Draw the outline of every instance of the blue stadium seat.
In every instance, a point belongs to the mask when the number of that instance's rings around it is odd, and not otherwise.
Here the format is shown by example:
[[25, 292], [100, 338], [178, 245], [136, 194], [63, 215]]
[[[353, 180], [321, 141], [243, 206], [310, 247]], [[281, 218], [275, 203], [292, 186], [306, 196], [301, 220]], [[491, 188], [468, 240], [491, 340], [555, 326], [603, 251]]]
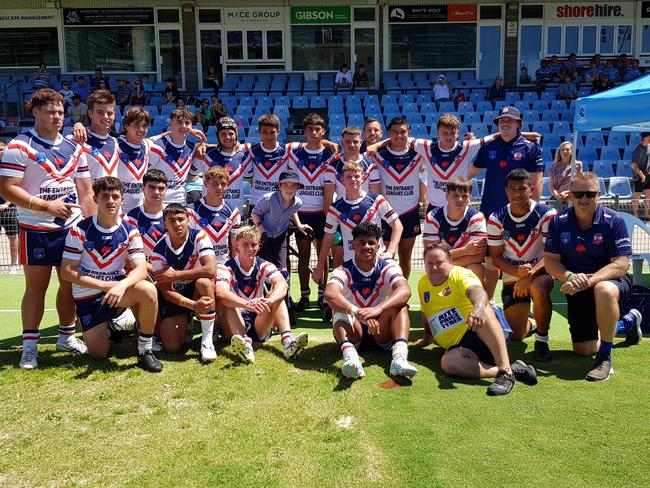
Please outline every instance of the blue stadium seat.
[[168, 105], [170, 104], [166, 105], [163, 105], [161, 108], [161, 114], [162, 116], [166, 116], [168, 117], [175, 108], [175, 106], [173, 105]]
[[641, 141], [640, 134], [639, 132], [633, 132], [629, 134], [629, 145], [633, 147], [633, 148], [637, 146]]
[[524, 101], [516, 100], [513, 104], [520, 112], [521, 113], [530, 109], [530, 105], [528, 102]]
[[531, 104], [531, 108], [539, 111], [540, 113], [549, 108], [549, 105], [547, 101], [543, 100], [536, 100], [538, 101], [533, 101]]
[[313, 108], [325, 108], [326, 106], [326, 99], [323, 97], [319, 96], [315, 96], [311, 98], [310, 103], [310, 107]]
[[419, 111], [418, 104], [414, 102], [405, 102], [402, 107], [402, 112], [406, 115], [410, 113], [418, 113], [419, 115]]
[[603, 135], [601, 132], [597, 131], [587, 132], [585, 139], [584, 146], [592, 146], [595, 148], [600, 148], [605, 146]]
[[[477, 137], [484, 137], [488, 135], [489, 134], [488, 129], [486, 124], [481, 123], [477, 123], [475, 124], [471, 124], [470, 129], [471, 132]], [[460, 133], [461, 137], [462, 136], [464, 132], [462, 130]]]
[[561, 112], [567, 109], [566, 101], [562, 100], [552, 100], [551, 102], [551, 106], [550, 108], [556, 112]]
[[623, 159], [627, 161], [631, 161], [632, 155], [635, 148], [635, 146], [628, 145], [624, 150]]
[[450, 113], [455, 112], [455, 107], [453, 103], [454, 102], [441, 102], [439, 105], [438, 109], [440, 113]]
[[630, 162], [625, 160], [618, 160], [616, 167], [615, 176], [621, 176], [630, 177], [632, 176], [632, 172], [630, 166]]
[[610, 131], [608, 135], [608, 139], [607, 144], [609, 147], [624, 148], [627, 146], [627, 140], [624, 132], [616, 131]]
[[545, 163], [549, 162], [553, 163], [553, 158], [552, 153], [550, 147], [544, 146], [542, 148], [542, 158]]
[[611, 178], [610, 177], [609, 192], [612, 195], [617, 195], [621, 198], [632, 198], [632, 190], [629, 178], [624, 176], [615, 176]]
[[601, 197], [606, 198], [608, 198], [612, 196], [607, 190], [604, 178], [600, 177], [598, 177], [599, 189]]
[[527, 110], [522, 113], [522, 117], [525, 122], [528, 123], [532, 123], [536, 122], [540, 120], [539, 112], [537, 110], [531, 109], [533, 110]]
[[481, 117], [479, 113], [477, 112], [468, 112], [464, 114], [463, 122], [466, 124], [478, 124], [482, 123]]
[[416, 101], [421, 107], [423, 104], [432, 102], [432, 95], [429, 93], [418, 94]]
[[383, 78], [384, 88], [387, 90], [394, 89], [398, 89], [399, 85], [396, 78], [395, 77], [394, 73], [385, 73]]
[[559, 114], [555, 111], [551, 109], [549, 110], [545, 110], [542, 112], [542, 116], [541, 120], [549, 123], [553, 123], [560, 120]]
[[473, 90], [471, 94], [470, 95], [469, 100], [476, 105], [481, 102], [485, 101], [486, 96], [484, 90]]
[[558, 135], [554, 133], [548, 133], [550, 134], [545, 134], [543, 138], [542, 143], [544, 147], [548, 147], [550, 149], [555, 149], [560, 145], [561, 141], [559, 135]]
[[533, 122], [531, 125], [531, 129], [533, 132], [537, 132], [541, 134], [546, 134], [551, 132], [549, 126], [550, 125], [546, 122], [539, 121], [537, 122]]
[[594, 161], [598, 159], [596, 153], [595, 148], [587, 146], [588, 147], [577, 148], [577, 158], [583, 162], [583, 164], [590, 164]]
[[615, 161], [619, 160], [621, 156], [619, 151], [617, 148], [607, 147], [602, 147], [600, 155], [600, 159], [602, 160]]
[[345, 125], [346, 121], [345, 115], [342, 113], [330, 113], [328, 116], [329, 122], [327, 122], [331, 125], [337, 124], [338, 125]]
[[494, 110], [498, 112], [501, 108], [512, 105], [510, 103], [504, 100], [499, 100], [494, 103]]
[[564, 134], [572, 132], [568, 121], [558, 121], [554, 123], [553, 124], [553, 128], [552, 132], [558, 134]]
[[309, 107], [309, 99], [305, 96], [294, 96], [293, 98], [292, 107], [295, 109], [304, 109]]
[[421, 105], [421, 113], [425, 115], [432, 113], [437, 113], [438, 110], [435, 103], [433, 102], [426, 102]]
[[613, 167], [611, 162], [601, 160], [597, 160], [592, 163], [591, 170], [598, 176], [604, 178], [610, 178], [615, 175]]
[[513, 92], [510, 91], [506, 92], [505, 100], [508, 104], [513, 105], [516, 101], [520, 101], [521, 99], [519, 92]]
[[418, 138], [427, 138], [428, 136], [427, 126], [425, 124], [421, 123], [413, 123], [415, 124], [411, 124], [411, 128], [410, 133], [411, 137]]
[[483, 113], [487, 111], [493, 110], [492, 103], [493, 102], [487, 101], [480, 101], [476, 103], [476, 109], [479, 113]]
[[414, 95], [408, 94], [403, 94], [398, 97], [398, 102], [400, 106], [403, 106], [408, 103], [416, 103], [416, 98]]
[[363, 126], [364, 122], [364, 118], [362, 114], [360, 113], [357, 113], [349, 115], [348, 120], [348, 126], [364, 127]]
[[543, 179], [543, 185], [541, 194], [541, 198], [545, 200], [548, 200], [552, 198], [552, 195], [550, 187], [550, 177], [544, 176]]
[[471, 102], [466, 102], [460, 102], [458, 105], [458, 112], [461, 114], [472, 112], [474, 111], [474, 104]]
[[479, 200], [481, 197], [481, 193], [479, 190], [478, 182], [477, 179], [473, 178], [470, 180], [472, 185], [471, 198], [473, 200]]
[[539, 100], [536, 92], [525, 92], [523, 95], [523, 100], [528, 102], [532, 104], [533, 103]]

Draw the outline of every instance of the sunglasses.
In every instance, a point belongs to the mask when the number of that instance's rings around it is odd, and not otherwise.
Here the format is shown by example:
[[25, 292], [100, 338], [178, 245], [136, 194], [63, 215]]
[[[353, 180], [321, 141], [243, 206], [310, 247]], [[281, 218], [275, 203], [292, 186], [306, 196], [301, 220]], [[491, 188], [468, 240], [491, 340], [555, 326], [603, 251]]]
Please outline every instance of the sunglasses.
[[597, 191], [571, 191], [571, 194], [577, 199], [581, 199], [586, 196], [589, 199], [593, 199], [597, 196], [599, 192]]

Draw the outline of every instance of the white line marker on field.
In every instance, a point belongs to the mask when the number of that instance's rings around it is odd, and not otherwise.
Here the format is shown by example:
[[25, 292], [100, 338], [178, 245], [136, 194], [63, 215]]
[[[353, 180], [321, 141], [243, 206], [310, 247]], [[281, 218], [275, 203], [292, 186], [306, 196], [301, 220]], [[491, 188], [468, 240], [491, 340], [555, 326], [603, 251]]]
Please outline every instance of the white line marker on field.
[[[19, 313], [22, 311], [19, 309], [0, 309], [0, 313]], [[45, 312], [52, 312], [57, 310], [53, 308], [48, 308], [50, 309], [44, 309]]]

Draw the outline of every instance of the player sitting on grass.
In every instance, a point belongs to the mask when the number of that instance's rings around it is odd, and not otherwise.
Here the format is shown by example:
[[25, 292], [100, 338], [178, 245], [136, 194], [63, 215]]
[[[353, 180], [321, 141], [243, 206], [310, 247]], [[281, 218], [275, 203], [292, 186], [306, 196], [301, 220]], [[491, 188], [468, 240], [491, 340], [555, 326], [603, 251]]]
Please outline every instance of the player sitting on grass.
[[191, 315], [195, 313], [201, 324], [202, 331], [201, 348], [201, 361], [210, 362], [217, 358], [213, 343], [213, 334], [215, 315], [214, 292], [214, 277], [216, 273], [216, 262], [214, 250], [210, 239], [203, 230], [189, 229], [188, 210], [181, 204], [170, 204], [163, 210], [163, 220], [167, 234], [161, 238], [154, 248], [151, 259], [156, 280], [156, 286], [160, 293], [160, 334], [163, 350], [172, 353], [178, 352], [183, 344]]
[[469, 270], [460, 266], [455, 266], [449, 250], [440, 242], [426, 247], [424, 254], [425, 275], [419, 280], [418, 287], [419, 297], [421, 306], [423, 327], [429, 330], [434, 341], [446, 351], [441, 360], [441, 369], [446, 375], [467, 378], [496, 378], [488, 388], [487, 395], [505, 395], [511, 391], [515, 383], [515, 378], [527, 384], [537, 384], [536, 369], [520, 360], [510, 365], [504, 332], [488, 302], [487, 294], [477, 277]]
[[[61, 271], [63, 279], [72, 283], [77, 315], [81, 324], [84, 339], [90, 355], [96, 359], [106, 359], [109, 349], [108, 321], [118, 316], [128, 307], [134, 310], [138, 325], [138, 361], [142, 368], [151, 372], [160, 372], [163, 367], [153, 354], [151, 349], [158, 304], [155, 286], [147, 280], [147, 269], [141, 236], [136, 228], [121, 219], [119, 214], [123, 198], [121, 181], [114, 177], [102, 177], [93, 183], [94, 200], [97, 206], [97, 215], [86, 218], [72, 227], [66, 239]], [[130, 272], [126, 272], [127, 261]]]
[[280, 332], [285, 358], [290, 359], [307, 345], [308, 337], [306, 333], [300, 333], [294, 337], [291, 331], [288, 312], [285, 301], [288, 290], [288, 285], [276, 266], [257, 256], [260, 244], [261, 232], [256, 226], [245, 226], [236, 235], [236, 256], [227, 261], [225, 265], [218, 267], [216, 290], [216, 301], [225, 309], [221, 321], [225, 337], [231, 339], [231, 343], [237, 355], [247, 363], [252, 363], [256, 360], [251, 342], [265, 342], [269, 340], [273, 326]]
[[378, 257], [382, 232], [380, 227], [373, 223], [362, 223], [352, 230], [354, 257], [334, 270], [325, 290], [325, 298], [334, 312], [333, 321], [333, 334], [342, 352], [344, 360], [342, 371], [345, 378], [356, 379], [365, 377], [365, 372], [360, 360], [357, 350], [363, 346], [375, 346], [385, 350], [392, 350], [392, 359], [389, 372], [393, 376], [414, 377], [418, 370], [407, 361], [410, 324], [406, 305], [411, 295], [411, 290], [399, 267], [395, 264]]

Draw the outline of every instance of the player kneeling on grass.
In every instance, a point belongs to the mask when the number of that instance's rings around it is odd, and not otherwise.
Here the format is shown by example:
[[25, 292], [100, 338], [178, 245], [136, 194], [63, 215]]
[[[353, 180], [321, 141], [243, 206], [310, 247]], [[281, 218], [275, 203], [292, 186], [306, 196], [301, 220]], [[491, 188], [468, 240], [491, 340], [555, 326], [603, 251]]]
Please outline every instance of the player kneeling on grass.
[[256, 226], [248, 226], [240, 229], [235, 238], [236, 256], [218, 267], [215, 296], [217, 301], [223, 309], [222, 325], [225, 338], [230, 337], [232, 346], [239, 357], [246, 362], [253, 363], [255, 359], [252, 342], [266, 342], [271, 338], [271, 328], [276, 327], [280, 334], [285, 356], [288, 360], [293, 357], [307, 345], [308, 335], [304, 333], [293, 336], [291, 331], [288, 312], [285, 300], [288, 290], [288, 284], [275, 265], [256, 256], [260, 246], [261, 232]]
[[[79, 319], [89, 354], [96, 359], [106, 359], [109, 349], [108, 321], [118, 316], [127, 308], [133, 308], [137, 320], [139, 333], [138, 344], [138, 360], [143, 369], [152, 372], [160, 372], [163, 367], [151, 352], [153, 332], [156, 320], [158, 302], [154, 285], [147, 281], [147, 268], [142, 239], [137, 228], [122, 220], [119, 215], [123, 199], [122, 184], [116, 177], [103, 177], [93, 183], [94, 201], [97, 206], [97, 215], [86, 218], [71, 228], [66, 240], [62, 264], [62, 278], [72, 283], [77, 315]], [[130, 271], [126, 273], [127, 260]]]
[[534, 368], [520, 360], [510, 364], [503, 330], [493, 310], [488, 304], [488, 297], [478, 278], [468, 269], [455, 265], [447, 247], [440, 243], [426, 246], [424, 254], [425, 274], [417, 284], [421, 306], [423, 326], [429, 329], [434, 341], [446, 350], [441, 360], [441, 369], [446, 375], [467, 378], [485, 378], [492, 377], [496, 379], [488, 388], [487, 395], [505, 395], [511, 391], [515, 383], [515, 378], [527, 384], [537, 384], [537, 376]]
[[186, 332], [192, 313], [200, 320], [202, 329], [201, 350], [201, 361], [210, 362], [217, 358], [212, 339], [215, 319], [214, 286], [214, 277], [216, 273], [216, 262], [215, 253], [209, 237], [203, 230], [189, 229], [188, 210], [182, 205], [174, 203], [168, 205], [163, 212], [163, 222], [167, 232], [155, 246], [151, 258], [157, 287], [160, 293], [160, 334], [163, 350], [170, 353], [177, 353], [184, 343]]
[[355, 379], [366, 377], [357, 350], [363, 345], [375, 345], [384, 350], [392, 349], [392, 360], [389, 373], [393, 376], [414, 377], [418, 370], [407, 361], [410, 324], [406, 305], [411, 295], [411, 290], [399, 267], [395, 263], [378, 258], [382, 232], [380, 227], [373, 223], [361, 223], [352, 230], [354, 257], [335, 269], [326, 287], [325, 298], [334, 312], [333, 321], [333, 330], [334, 336], [340, 346], [344, 358], [343, 375], [348, 378]]

